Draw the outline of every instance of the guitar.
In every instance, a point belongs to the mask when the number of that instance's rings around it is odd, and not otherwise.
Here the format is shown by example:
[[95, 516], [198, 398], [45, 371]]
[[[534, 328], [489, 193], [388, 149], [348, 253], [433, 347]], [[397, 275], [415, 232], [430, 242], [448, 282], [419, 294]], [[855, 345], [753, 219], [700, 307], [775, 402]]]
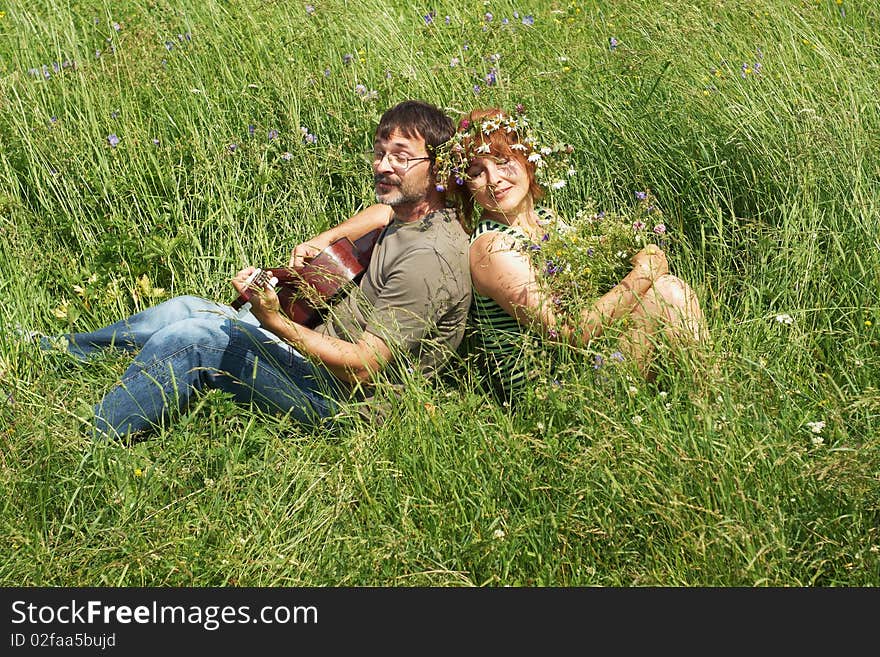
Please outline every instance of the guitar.
[[336, 240], [299, 269], [280, 267], [257, 269], [248, 281], [248, 285], [230, 305], [239, 312], [250, 301], [252, 294], [270, 284], [274, 287], [283, 312], [293, 321], [311, 328], [319, 324], [323, 310], [349, 283], [357, 283], [369, 264], [372, 252], [381, 230], [377, 228], [353, 242], [347, 236]]

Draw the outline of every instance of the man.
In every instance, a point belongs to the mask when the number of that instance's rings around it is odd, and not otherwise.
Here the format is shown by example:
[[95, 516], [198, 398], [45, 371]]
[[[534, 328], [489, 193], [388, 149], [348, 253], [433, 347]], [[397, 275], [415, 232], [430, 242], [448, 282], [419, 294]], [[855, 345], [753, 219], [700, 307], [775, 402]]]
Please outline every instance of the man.
[[[362, 279], [332, 309], [327, 322], [312, 329], [295, 323], [281, 313], [278, 297], [270, 286], [251, 295], [251, 313], [237, 319], [229, 307], [195, 297], [177, 297], [95, 332], [67, 335], [70, 352], [82, 358], [111, 344], [138, 353], [120, 381], [95, 407], [95, 428], [98, 435], [121, 436], [149, 431], [187, 405], [196, 391], [213, 387], [231, 393], [239, 403], [253, 403], [268, 410], [287, 412], [308, 425], [335, 414], [348, 399], [368, 397], [377, 376], [384, 371], [393, 379], [401, 372], [417, 370], [429, 378], [444, 366], [462, 340], [470, 298], [468, 239], [453, 210], [446, 208], [434, 174], [434, 150], [454, 133], [453, 123], [437, 108], [419, 101], [406, 101], [388, 110], [380, 119], [371, 156], [377, 203], [293, 250], [290, 265], [298, 267], [343, 235], [354, 241], [376, 227], [383, 228]], [[232, 284], [239, 293], [246, 289], [253, 266], [238, 272]]]

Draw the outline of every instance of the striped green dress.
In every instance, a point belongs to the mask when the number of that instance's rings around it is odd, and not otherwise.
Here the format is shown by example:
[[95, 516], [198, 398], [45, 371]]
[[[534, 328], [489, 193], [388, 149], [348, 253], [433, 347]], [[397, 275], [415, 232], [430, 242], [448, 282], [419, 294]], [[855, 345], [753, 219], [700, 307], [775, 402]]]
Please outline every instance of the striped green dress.
[[[479, 363], [485, 370], [487, 377], [496, 393], [503, 398], [509, 399], [522, 389], [527, 380], [532, 359], [539, 353], [537, 336], [523, 327], [492, 298], [479, 294], [474, 288], [469, 316]], [[479, 221], [471, 236], [471, 244], [483, 234], [493, 231], [513, 237], [517, 244], [526, 250], [531, 244], [530, 238], [518, 228], [488, 219]], [[551, 218], [550, 210], [538, 207], [537, 211], [542, 220]]]

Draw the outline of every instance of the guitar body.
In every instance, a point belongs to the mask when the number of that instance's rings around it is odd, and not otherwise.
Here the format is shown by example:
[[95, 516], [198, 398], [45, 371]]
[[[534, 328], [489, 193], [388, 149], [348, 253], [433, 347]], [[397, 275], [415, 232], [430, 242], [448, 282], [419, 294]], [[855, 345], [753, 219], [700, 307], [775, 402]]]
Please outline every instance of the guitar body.
[[348, 284], [357, 282], [368, 267], [373, 249], [382, 229], [376, 229], [353, 242], [345, 237], [334, 242], [298, 270], [287, 267], [266, 268], [261, 270], [255, 281], [230, 304], [237, 310], [250, 300], [252, 294], [266, 285], [272, 277], [276, 278], [275, 290], [283, 312], [294, 322], [312, 328], [320, 323], [323, 310]]

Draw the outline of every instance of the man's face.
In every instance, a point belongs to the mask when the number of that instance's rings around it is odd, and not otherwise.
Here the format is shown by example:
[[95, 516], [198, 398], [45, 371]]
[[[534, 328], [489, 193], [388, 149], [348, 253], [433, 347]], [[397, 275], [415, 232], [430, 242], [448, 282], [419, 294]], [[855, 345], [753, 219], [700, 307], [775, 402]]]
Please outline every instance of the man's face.
[[375, 191], [377, 201], [393, 207], [424, 201], [434, 188], [435, 183], [431, 165], [423, 138], [419, 137], [407, 138], [395, 128], [386, 139], [377, 138], [374, 144], [374, 160], [373, 164]]

